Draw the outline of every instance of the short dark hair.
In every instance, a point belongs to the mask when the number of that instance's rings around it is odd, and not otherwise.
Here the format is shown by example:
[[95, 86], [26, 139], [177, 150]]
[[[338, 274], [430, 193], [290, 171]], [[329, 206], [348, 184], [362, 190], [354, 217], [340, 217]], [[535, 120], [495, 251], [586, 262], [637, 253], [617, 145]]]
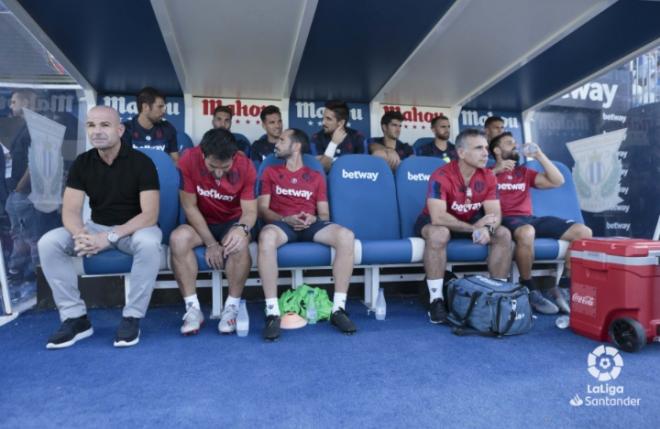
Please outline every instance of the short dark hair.
[[389, 123], [393, 120], [394, 120], [404, 121], [404, 118], [400, 111], [393, 110], [395, 111], [389, 111], [384, 113], [381, 119], [381, 125], [389, 125]]
[[513, 137], [512, 133], [510, 132], [504, 132], [492, 138], [490, 142], [489, 143], [489, 151], [493, 156], [494, 154], [493, 150], [497, 147], [502, 138], [509, 136], [509, 137]]
[[142, 111], [142, 105], [145, 103], [150, 106], [154, 104], [157, 98], [162, 98], [165, 102], [166, 96], [156, 89], [152, 87], [144, 87], [137, 95], [138, 114]]
[[307, 153], [309, 146], [309, 139], [306, 133], [299, 129], [295, 128], [291, 128], [288, 130], [292, 131], [291, 136], [291, 141], [296, 142], [301, 144], [301, 153]]
[[440, 114], [440, 115], [433, 118], [430, 123], [431, 128], [433, 128], [437, 122], [437, 121], [442, 120], [450, 121], [449, 120], [449, 118], [442, 114]]
[[273, 114], [278, 114], [281, 118], [281, 113], [280, 109], [276, 106], [272, 105], [269, 105], [262, 109], [262, 110], [260, 114], [260, 118], [263, 123], [265, 121], [267, 116]]
[[213, 113], [214, 118], [216, 114], [220, 112], [228, 113], [231, 120], [233, 116], [233, 113], [231, 109], [227, 106], [225, 106], [221, 105], [216, 107]]
[[456, 138], [455, 145], [456, 149], [464, 148], [465, 144], [465, 139], [469, 137], [483, 137], [485, 140], [485, 133], [480, 130], [472, 128], [468, 128], [460, 132]]
[[330, 100], [325, 103], [325, 108], [330, 110], [334, 112], [336, 117], [338, 121], [344, 120], [347, 124], [349, 116], [349, 110], [348, 106], [344, 101], [334, 100]]
[[200, 144], [201, 150], [205, 158], [212, 156], [220, 161], [225, 161], [231, 159], [238, 150], [235, 139], [232, 133], [224, 129], [219, 128], [217, 129], [210, 129], [203, 136]]
[[503, 118], [499, 116], [491, 116], [487, 118], [484, 124], [484, 127], [488, 127], [491, 123], [496, 122], [500, 122], [504, 123], [505, 122]]

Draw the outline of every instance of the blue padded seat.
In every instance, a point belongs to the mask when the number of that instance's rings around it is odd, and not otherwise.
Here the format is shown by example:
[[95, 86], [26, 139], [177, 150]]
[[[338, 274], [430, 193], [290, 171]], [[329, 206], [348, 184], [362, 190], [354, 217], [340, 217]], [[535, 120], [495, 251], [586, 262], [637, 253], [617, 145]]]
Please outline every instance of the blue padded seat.
[[413, 145], [413, 150], [415, 154], [415, 155], [420, 156], [420, 152], [422, 147], [428, 144], [432, 144], [432, 143], [435, 139], [432, 137], [424, 137], [416, 140]]
[[194, 147], [192, 140], [189, 135], [182, 131], [177, 131], [177, 139], [178, 151], [181, 156], [186, 150]]
[[[167, 270], [167, 246], [171, 232], [178, 225], [179, 205], [178, 193], [179, 187], [179, 175], [170, 156], [164, 152], [152, 149], [139, 149], [150, 157], [157, 169], [160, 186], [160, 203], [158, 224], [163, 234], [162, 245], [161, 270]], [[132, 255], [127, 254], [115, 249], [110, 249], [88, 258], [81, 258], [83, 273], [87, 275], [121, 274], [130, 272], [133, 261]]]
[[[331, 251], [329, 247], [318, 243], [291, 243], [281, 246], [278, 250], [278, 265], [285, 268], [290, 267], [323, 266], [327, 266], [331, 264]], [[257, 197], [260, 189], [260, 179], [266, 167], [273, 165], [283, 164], [284, 160], [279, 159], [274, 155], [268, 155], [260, 165], [258, 172], [255, 192]], [[325, 173], [321, 164], [313, 155], [307, 154], [303, 154], [303, 164], [319, 172], [325, 177]], [[205, 250], [203, 245], [195, 249], [195, 253], [200, 271], [211, 271], [211, 269], [206, 263], [204, 259]], [[252, 266], [256, 268], [256, 258], [253, 256]]]
[[[406, 237], [412, 237], [414, 233], [414, 225], [425, 204], [429, 178], [436, 169], [442, 167], [445, 163], [440, 159], [432, 157], [412, 157], [403, 161], [397, 169], [396, 176], [397, 193], [399, 204], [399, 211], [401, 222], [401, 236]], [[484, 262], [488, 255], [488, 247], [475, 244], [469, 239], [452, 239], [447, 246], [447, 262]], [[422, 246], [423, 253], [423, 242], [421, 238]]]
[[[534, 216], [554, 216], [565, 219], [571, 219], [580, 223], [584, 223], [575, 186], [571, 172], [565, 164], [559, 162], [553, 161], [564, 177], [564, 184], [558, 188], [548, 189], [531, 188], [532, 208]], [[535, 240], [535, 260], [553, 260], [563, 258], [569, 243], [559, 240], [545, 238]], [[525, 165], [526, 167], [536, 171], [543, 172], [543, 168], [539, 162], [535, 160], [530, 160]]]
[[410, 263], [417, 254], [416, 248], [408, 238], [401, 239], [394, 178], [390, 169], [383, 159], [367, 155], [344, 155], [336, 160], [328, 176], [331, 220], [353, 231], [356, 238], [361, 241], [361, 264], [389, 264]]

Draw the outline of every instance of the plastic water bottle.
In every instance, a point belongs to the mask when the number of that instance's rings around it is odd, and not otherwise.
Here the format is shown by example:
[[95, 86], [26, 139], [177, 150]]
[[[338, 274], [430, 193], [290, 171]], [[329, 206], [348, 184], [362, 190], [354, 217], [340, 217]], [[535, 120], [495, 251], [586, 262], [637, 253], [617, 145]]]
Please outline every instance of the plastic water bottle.
[[562, 315], [556, 318], [555, 325], [560, 329], [565, 329], [569, 327], [570, 321], [570, 317], [567, 315]]
[[526, 157], [531, 157], [535, 155], [538, 152], [539, 148], [537, 144], [533, 143], [525, 143], [523, 146], [523, 152]]
[[246, 337], [249, 332], [249, 315], [246, 306], [246, 300], [242, 299], [239, 305], [239, 310], [236, 322], [236, 328], [237, 336], [242, 337]]
[[386, 316], [386, 303], [384, 295], [384, 291], [383, 288], [379, 288], [378, 296], [376, 301], [376, 305], [375, 314], [376, 320], [381, 320], [379, 321], [385, 320]]
[[308, 304], [306, 315], [307, 320], [308, 324], [315, 324], [318, 318], [317, 313], [317, 309], [315, 303], [315, 294], [313, 290], [310, 290], [308, 293], [307, 306]]

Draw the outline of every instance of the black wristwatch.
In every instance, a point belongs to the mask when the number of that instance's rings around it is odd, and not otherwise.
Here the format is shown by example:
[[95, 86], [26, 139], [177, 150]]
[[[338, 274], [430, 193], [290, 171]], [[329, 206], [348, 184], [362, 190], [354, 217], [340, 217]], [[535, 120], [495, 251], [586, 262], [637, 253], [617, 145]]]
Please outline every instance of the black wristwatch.
[[495, 230], [496, 228], [492, 225], [486, 225], [488, 231], [491, 237], [495, 234]]
[[249, 236], [249, 229], [247, 225], [245, 224], [240, 223], [236, 223], [232, 226], [235, 227], [241, 227], [245, 233], [247, 237], [248, 234]]

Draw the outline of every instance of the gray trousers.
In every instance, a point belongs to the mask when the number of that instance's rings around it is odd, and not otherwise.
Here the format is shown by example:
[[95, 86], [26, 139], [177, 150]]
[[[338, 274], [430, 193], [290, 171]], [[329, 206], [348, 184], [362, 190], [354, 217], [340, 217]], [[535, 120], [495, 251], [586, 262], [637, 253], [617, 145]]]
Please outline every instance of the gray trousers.
[[[38, 243], [38, 248], [42, 269], [51, 289], [62, 321], [71, 318], [79, 317], [86, 314], [85, 302], [80, 297], [77, 275], [72, 257], [74, 253], [74, 241], [69, 231], [62, 227], [50, 231], [42, 236]], [[129, 277], [129, 289], [126, 294], [126, 302], [123, 311], [123, 317], [143, 318], [147, 310], [160, 266], [162, 231], [156, 226], [151, 226], [137, 231], [130, 236], [123, 237], [118, 241], [116, 248], [125, 253], [133, 255], [133, 263]], [[97, 224], [90, 221], [85, 226], [89, 233], [95, 233], [105, 231], [110, 231], [112, 227]]]

